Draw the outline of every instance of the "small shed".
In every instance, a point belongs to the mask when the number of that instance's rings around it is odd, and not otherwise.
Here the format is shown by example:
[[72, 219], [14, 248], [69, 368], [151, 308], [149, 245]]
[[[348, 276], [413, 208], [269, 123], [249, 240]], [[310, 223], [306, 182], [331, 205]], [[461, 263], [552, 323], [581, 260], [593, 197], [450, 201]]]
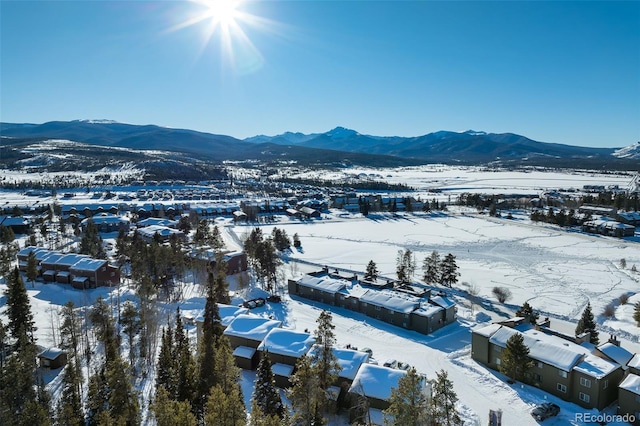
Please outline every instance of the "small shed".
[[63, 349], [52, 347], [45, 350], [38, 354], [39, 363], [41, 367], [44, 367], [54, 369], [62, 367], [67, 364], [67, 354]]

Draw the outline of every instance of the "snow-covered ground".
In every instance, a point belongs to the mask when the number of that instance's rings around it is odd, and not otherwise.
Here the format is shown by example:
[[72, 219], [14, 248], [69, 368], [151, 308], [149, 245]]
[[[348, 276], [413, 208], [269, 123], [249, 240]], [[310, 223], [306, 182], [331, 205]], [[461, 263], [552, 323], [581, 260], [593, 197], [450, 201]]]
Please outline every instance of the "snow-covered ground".
[[[514, 220], [491, 218], [460, 209], [451, 209], [449, 213], [380, 215], [347, 215], [338, 211], [323, 215], [322, 219], [303, 222], [281, 216], [275, 224], [263, 225], [263, 233], [268, 234], [274, 226], [285, 229], [290, 237], [297, 232], [303, 247], [287, 254], [280, 278], [285, 280], [327, 265], [362, 273], [370, 259], [376, 263], [382, 275], [394, 277], [398, 250], [410, 249], [414, 252], [418, 266], [415, 279], [420, 280], [422, 260], [434, 250], [455, 255], [460, 269], [460, 283], [450, 292], [459, 305], [459, 321], [429, 336], [401, 329], [354, 312], [331, 307], [338, 344], [372, 348], [375, 358], [381, 363], [390, 358], [410, 364], [431, 378], [442, 368], [448, 371], [460, 400], [460, 409], [467, 424], [487, 424], [488, 409], [502, 409], [504, 425], [537, 423], [527, 414], [535, 404], [548, 400], [559, 404], [562, 408], [560, 415], [544, 422], [550, 425], [582, 424], [574, 419], [583, 409], [528, 386], [507, 384], [501, 375], [478, 364], [470, 358], [471, 329], [512, 314], [515, 308], [526, 301], [552, 319], [551, 325], [569, 332], [589, 300], [602, 331], [601, 340], [606, 339], [609, 332], [616, 332], [629, 350], [639, 351], [640, 330], [633, 321], [633, 303], [640, 300], [639, 274], [631, 272], [632, 265], [640, 266], [640, 241], [637, 237], [624, 240], [569, 231], [544, 224], [533, 224], [523, 215], [516, 215]], [[489, 189], [534, 194], [553, 188], [580, 188], [584, 185], [625, 185], [630, 176], [611, 175], [505, 172], [510, 174], [460, 168], [434, 168], [356, 172], [381, 174], [385, 179], [405, 183], [426, 190], [433, 187], [451, 191], [490, 192]], [[117, 289], [75, 290], [63, 285], [26, 283], [36, 317], [38, 343], [44, 346], [56, 344], [57, 311], [69, 300], [80, 306], [91, 306], [99, 295], [117, 300]], [[284, 296], [282, 304], [269, 304], [252, 312], [281, 320], [285, 328], [301, 331], [315, 329], [319, 313], [328, 306]], [[235, 225], [225, 220], [219, 220], [227, 244], [235, 248], [254, 225]], [[187, 283], [183, 308], [196, 310], [205, 303], [195, 287]], [[626, 305], [617, 306], [615, 318], [607, 319], [600, 316], [605, 306], [616, 301], [623, 293], [632, 296]], [[505, 307], [496, 301], [491, 291], [496, 286], [508, 287], [514, 294]], [[0, 201], [5, 204], [35, 199], [13, 192], [0, 193]], [[472, 307], [465, 297], [465, 290], [476, 287], [482, 302]], [[245, 371], [243, 386], [246, 401], [250, 398], [253, 373]], [[234, 303], [252, 292], [234, 287]], [[144, 393], [150, 392], [153, 379], [139, 383]], [[125, 285], [121, 289], [121, 299], [133, 297]], [[52, 380], [50, 385], [54, 391], [58, 380]], [[621, 268], [620, 259], [625, 259], [627, 267]], [[176, 305], [165, 306], [169, 313]], [[72, 202], [82, 203], [81, 196]]]

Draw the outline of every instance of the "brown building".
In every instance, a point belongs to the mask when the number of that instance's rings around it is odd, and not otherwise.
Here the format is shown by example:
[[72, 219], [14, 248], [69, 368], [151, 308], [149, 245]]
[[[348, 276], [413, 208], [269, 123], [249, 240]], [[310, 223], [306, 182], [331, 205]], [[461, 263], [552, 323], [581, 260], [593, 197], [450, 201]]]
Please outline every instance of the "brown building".
[[635, 426], [640, 425], [640, 376], [633, 374], [628, 374], [626, 378], [619, 384], [618, 409], [618, 415], [627, 415], [630, 421], [633, 415], [633, 422], [629, 421]]

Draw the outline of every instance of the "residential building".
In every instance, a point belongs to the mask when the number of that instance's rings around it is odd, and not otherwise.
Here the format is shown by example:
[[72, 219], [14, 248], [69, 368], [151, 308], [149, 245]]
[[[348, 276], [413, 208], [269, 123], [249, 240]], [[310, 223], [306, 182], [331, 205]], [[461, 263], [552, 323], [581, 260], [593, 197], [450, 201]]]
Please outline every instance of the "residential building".
[[633, 420], [632, 424], [636, 426], [640, 425], [640, 376], [635, 374], [628, 374], [619, 386], [618, 409], [618, 415], [627, 415], [631, 421], [631, 416], [633, 416]]
[[617, 385], [622, 379], [624, 373], [621, 365], [604, 358], [595, 355], [587, 345], [581, 345], [562, 337], [559, 333], [547, 332], [546, 327], [535, 326], [519, 321], [514, 321], [514, 328], [501, 324], [493, 324], [472, 330], [472, 358], [492, 369], [498, 370], [501, 363], [501, 355], [509, 338], [516, 334], [522, 335], [525, 344], [529, 349], [529, 356], [534, 363], [534, 367], [529, 370], [527, 380], [533, 385], [560, 398], [587, 408], [603, 409], [617, 399]]

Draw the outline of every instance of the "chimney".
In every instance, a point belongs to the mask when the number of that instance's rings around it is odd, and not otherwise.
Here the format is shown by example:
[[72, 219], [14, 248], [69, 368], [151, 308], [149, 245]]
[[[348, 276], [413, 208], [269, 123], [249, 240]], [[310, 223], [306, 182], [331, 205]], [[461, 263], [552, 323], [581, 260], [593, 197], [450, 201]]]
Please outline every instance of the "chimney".
[[608, 340], [608, 342], [614, 345], [619, 347], [620, 346], [620, 342], [615, 335], [611, 334]]

